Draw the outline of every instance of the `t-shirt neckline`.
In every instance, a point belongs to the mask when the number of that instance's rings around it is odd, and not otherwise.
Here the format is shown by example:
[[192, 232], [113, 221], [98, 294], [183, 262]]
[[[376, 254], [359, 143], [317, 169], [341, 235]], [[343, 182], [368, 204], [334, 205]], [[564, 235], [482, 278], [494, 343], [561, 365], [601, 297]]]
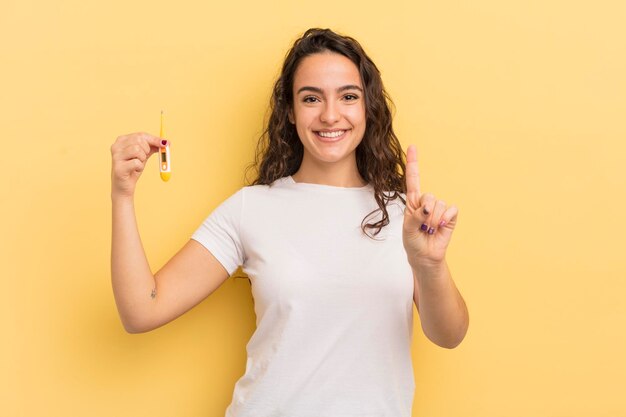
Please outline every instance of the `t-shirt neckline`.
[[292, 184], [295, 184], [299, 186], [321, 189], [334, 190], [358, 191], [362, 191], [370, 189], [371, 185], [369, 183], [362, 187], [343, 187], [320, 184], [297, 182], [293, 179], [291, 175], [286, 177], [288, 182]]

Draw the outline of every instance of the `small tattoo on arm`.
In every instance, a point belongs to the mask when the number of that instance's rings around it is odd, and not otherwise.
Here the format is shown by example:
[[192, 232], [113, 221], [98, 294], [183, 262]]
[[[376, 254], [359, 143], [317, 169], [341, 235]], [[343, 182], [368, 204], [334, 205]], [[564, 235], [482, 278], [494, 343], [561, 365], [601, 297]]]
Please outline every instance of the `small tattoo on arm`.
[[156, 296], [156, 288], [153, 288], [151, 293], [151, 297], [153, 300]]

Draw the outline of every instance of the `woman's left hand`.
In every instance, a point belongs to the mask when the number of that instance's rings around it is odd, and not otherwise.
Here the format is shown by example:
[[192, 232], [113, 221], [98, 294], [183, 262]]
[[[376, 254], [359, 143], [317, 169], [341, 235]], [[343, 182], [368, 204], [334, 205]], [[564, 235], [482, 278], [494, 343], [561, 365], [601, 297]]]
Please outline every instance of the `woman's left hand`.
[[420, 266], [440, 265], [445, 259], [446, 250], [457, 222], [458, 210], [457, 206], [448, 206], [443, 200], [438, 200], [431, 193], [421, 194], [420, 187], [420, 179], [415, 146], [410, 145], [407, 150], [406, 179], [407, 192], [403, 226], [403, 243], [409, 263], [414, 269]]

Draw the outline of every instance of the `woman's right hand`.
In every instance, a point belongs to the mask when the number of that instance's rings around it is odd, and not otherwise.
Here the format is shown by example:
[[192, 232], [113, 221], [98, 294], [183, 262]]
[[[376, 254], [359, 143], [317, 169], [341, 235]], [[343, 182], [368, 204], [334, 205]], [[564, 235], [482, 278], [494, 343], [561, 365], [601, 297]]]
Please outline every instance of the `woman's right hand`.
[[151, 155], [159, 151], [159, 148], [172, 143], [161, 138], [142, 132], [127, 135], [119, 136], [111, 147], [112, 161], [112, 186], [111, 193], [112, 197], [132, 197], [134, 194], [136, 183], [144, 168], [147, 161]]

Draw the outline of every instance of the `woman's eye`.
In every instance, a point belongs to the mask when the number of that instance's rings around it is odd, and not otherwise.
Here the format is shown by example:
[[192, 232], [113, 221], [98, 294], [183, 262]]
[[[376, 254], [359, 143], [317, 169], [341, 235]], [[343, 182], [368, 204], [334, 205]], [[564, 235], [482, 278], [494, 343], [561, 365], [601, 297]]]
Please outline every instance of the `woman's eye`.
[[351, 97], [353, 98], [347, 101], [353, 101], [359, 98], [358, 97], [358, 96], [351, 94], [347, 94], [349, 95], [343, 96], [346, 98]]
[[312, 96], [308, 96], [303, 99], [303, 101], [307, 103], [310, 103], [313, 102], [308, 100], [311, 99], [316, 100], [317, 98]]

